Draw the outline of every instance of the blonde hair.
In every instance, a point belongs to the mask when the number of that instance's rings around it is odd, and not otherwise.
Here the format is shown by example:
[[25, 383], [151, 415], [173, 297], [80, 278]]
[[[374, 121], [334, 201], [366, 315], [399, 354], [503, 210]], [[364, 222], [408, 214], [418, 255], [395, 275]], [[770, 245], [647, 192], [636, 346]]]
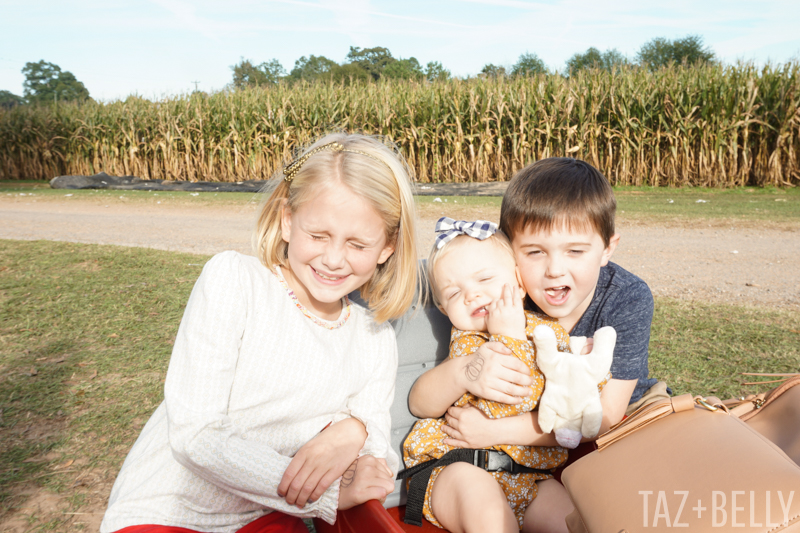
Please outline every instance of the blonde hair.
[[[433, 303], [438, 308], [442, 307], [438, 296], [436, 286], [435, 269], [438, 262], [450, 251], [454, 249], [456, 245], [474, 237], [467, 235], [460, 235], [437, 248], [436, 242], [432, 247], [426, 262], [427, 288], [427, 292]], [[499, 228], [495, 233], [483, 241], [491, 242], [496, 246], [507, 252], [516, 265], [516, 260], [511, 243], [507, 236]]]
[[262, 204], [253, 241], [259, 258], [267, 268], [272, 269], [277, 265], [287, 267], [287, 243], [282, 239], [281, 220], [284, 205], [293, 213], [311, 199], [327, 184], [337, 182], [347, 187], [357, 196], [364, 199], [379, 213], [385, 224], [387, 243], [394, 245], [394, 253], [382, 264], [378, 264], [372, 278], [359, 288], [361, 296], [368, 304], [376, 321], [380, 322], [401, 317], [412, 303], [418, 279], [415, 234], [416, 211], [411, 182], [410, 169], [401, 155], [377, 138], [358, 134], [332, 133], [319, 139], [298, 154], [298, 159], [324, 145], [336, 142], [343, 146], [342, 150], [321, 150], [311, 155], [291, 177], [291, 181], [286, 182], [283, 169], [272, 178], [280, 182]]

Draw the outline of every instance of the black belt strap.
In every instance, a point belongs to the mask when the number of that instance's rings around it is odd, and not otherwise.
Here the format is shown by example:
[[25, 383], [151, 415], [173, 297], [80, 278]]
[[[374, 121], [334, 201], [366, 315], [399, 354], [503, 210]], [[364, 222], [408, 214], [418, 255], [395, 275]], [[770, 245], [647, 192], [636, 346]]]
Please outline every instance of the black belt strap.
[[453, 449], [440, 458], [424, 462], [401, 471], [397, 475], [397, 479], [411, 478], [409, 485], [404, 522], [411, 525], [422, 526], [422, 512], [426, 490], [433, 469], [441, 466], [445, 466], [457, 462], [465, 462], [479, 467], [489, 472], [503, 471], [514, 474], [529, 473], [552, 474], [550, 469], [537, 469], [518, 464], [508, 455], [502, 451], [487, 449]]

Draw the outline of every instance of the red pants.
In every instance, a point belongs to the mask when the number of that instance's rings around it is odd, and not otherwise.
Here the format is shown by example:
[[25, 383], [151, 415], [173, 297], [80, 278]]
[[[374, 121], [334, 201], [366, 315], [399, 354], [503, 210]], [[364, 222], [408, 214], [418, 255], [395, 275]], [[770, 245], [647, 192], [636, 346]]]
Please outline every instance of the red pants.
[[[262, 517], [254, 521], [239, 529], [237, 533], [308, 533], [308, 529], [300, 518], [290, 516], [277, 511], [274, 511], [269, 514]], [[137, 525], [124, 528], [115, 533], [200, 533], [193, 530], [179, 527], [158, 525]]]

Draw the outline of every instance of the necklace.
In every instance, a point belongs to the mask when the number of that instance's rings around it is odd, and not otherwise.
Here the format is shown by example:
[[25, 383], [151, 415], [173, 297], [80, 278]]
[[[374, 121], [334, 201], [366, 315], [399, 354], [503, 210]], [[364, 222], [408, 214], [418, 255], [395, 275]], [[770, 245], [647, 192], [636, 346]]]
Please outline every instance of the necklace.
[[276, 265], [274, 274], [282, 286], [287, 292], [290, 298], [299, 310], [308, 318], [318, 325], [327, 329], [336, 329], [344, 325], [351, 313], [351, 307], [349, 299], [346, 295], [342, 298], [343, 309], [338, 319], [334, 321], [330, 321], [322, 319], [311, 313], [299, 300], [293, 290], [289, 287], [282, 274], [280, 267]]

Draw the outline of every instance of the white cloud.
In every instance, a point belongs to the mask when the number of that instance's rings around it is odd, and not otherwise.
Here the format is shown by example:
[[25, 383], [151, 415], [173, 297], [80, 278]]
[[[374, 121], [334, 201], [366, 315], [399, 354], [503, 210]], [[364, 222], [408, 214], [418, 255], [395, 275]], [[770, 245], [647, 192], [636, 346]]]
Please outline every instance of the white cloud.
[[213, 40], [219, 40], [220, 34], [234, 29], [229, 25], [223, 24], [213, 20], [201, 17], [196, 14], [196, 6], [184, 0], [149, 0], [154, 4], [168, 11], [174, 15], [176, 21], [180, 27], [193, 31]]

